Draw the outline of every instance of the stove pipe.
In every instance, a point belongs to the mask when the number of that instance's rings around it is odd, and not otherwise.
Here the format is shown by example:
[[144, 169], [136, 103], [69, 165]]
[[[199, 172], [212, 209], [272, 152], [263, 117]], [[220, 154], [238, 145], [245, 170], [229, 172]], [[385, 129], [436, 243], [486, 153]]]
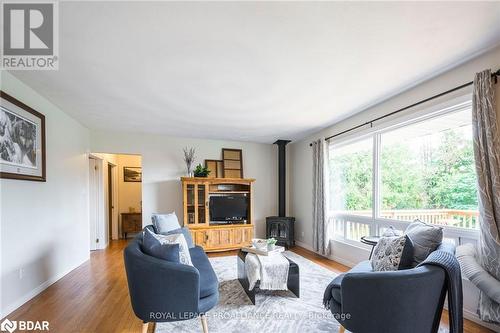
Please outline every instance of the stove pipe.
[[292, 141], [288, 140], [277, 140], [274, 144], [278, 145], [278, 160], [279, 182], [279, 217], [285, 217], [286, 213], [286, 145]]

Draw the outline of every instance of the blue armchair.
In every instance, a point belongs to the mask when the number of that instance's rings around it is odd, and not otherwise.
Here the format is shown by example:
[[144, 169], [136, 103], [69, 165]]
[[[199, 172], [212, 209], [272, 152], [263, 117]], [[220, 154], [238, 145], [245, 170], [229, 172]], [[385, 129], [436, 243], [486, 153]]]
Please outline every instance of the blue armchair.
[[[412, 269], [395, 271], [373, 272], [370, 261], [363, 261], [345, 274], [340, 275], [332, 282], [333, 286], [331, 290], [330, 309], [335, 318], [341, 324], [340, 332], [344, 332], [344, 328], [354, 333], [432, 333], [438, 331], [444, 302], [447, 290], [446, 271], [441, 267], [424, 263]], [[454, 247], [449, 244], [443, 244], [435, 251], [444, 251], [454, 253]]]
[[143, 321], [143, 332], [147, 332], [148, 322], [168, 322], [192, 319], [200, 315], [203, 332], [208, 331], [205, 313], [216, 305], [219, 299], [217, 278], [206, 255], [201, 247], [190, 248], [191, 259], [195, 267], [166, 261], [144, 254], [141, 249], [142, 233], [130, 242], [124, 251], [124, 258], [130, 297], [133, 310], [136, 316]]

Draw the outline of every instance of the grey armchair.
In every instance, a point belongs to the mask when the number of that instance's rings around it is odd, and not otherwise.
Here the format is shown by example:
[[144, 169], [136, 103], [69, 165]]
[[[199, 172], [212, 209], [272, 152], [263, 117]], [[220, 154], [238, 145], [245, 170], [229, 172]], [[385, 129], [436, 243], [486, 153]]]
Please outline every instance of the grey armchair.
[[[345, 274], [340, 275], [332, 282], [333, 286], [331, 290], [330, 309], [341, 326], [341, 333], [345, 329], [357, 333], [429, 333], [438, 332], [440, 319], [447, 290], [446, 271], [442, 268], [432, 264], [427, 265], [424, 263], [412, 269], [381, 272], [373, 272], [370, 261], [363, 261]], [[454, 253], [454, 246], [443, 244], [435, 251], [444, 251]]]
[[202, 327], [204, 332], [208, 331], [205, 313], [216, 305], [219, 299], [217, 278], [206, 255], [201, 247], [195, 247], [189, 250], [194, 267], [177, 263], [173, 263], [144, 254], [141, 249], [142, 237], [142, 232], [124, 249], [124, 259], [131, 302], [133, 310], [136, 316], [143, 321], [143, 332], [147, 331], [148, 322], [168, 322], [192, 319], [200, 315]]

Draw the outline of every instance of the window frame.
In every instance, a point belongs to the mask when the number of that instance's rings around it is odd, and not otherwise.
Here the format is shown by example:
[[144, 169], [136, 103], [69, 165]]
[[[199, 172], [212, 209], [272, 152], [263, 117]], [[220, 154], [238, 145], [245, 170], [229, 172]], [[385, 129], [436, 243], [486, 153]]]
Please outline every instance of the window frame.
[[[358, 240], [347, 239], [347, 222], [365, 224], [369, 226], [370, 235], [378, 235], [381, 228], [386, 228], [392, 226], [399, 227], [404, 230], [411, 222], [380, 217], [381, 207], [381, 166], [380, 161], [382, 144], [381, 140], [382, 134], [398, 129], [435, 118], [448, 114], [463, 111], [472, 108], [472, 95], [469, 93], [432, 106], [423, 108], [410, 110], [399, 116], [378, 122], [376, 126], [372, 124], [367, 124], [368, 128], [363, 128], [354, 132], [337, 137], [327, 142], [326, 165], [329, 166], [330, 161], [329, 154], [331, 149], [366, 139], [371, 137], [373, 144], [372, 205], [372, 216], [364, 216], [345, 213], [335, 213], [328, 208], [327, 215], [330, 238], [339, 241], [363, 248], [370, 248]], [[469, 229], [451, 226], [443, 226], [444, 237], [453, 239], [457, 245], [470, 242], [475, 243], [479, 236], [479, 230], [475, 229]], [[336, 234], [333, 230], [334, 226], [332, 226], [335, 220], [342, 220], [343, 231], [343, 235]], [[329, 184], [325, 184], [325, 188], [329, 190]]]

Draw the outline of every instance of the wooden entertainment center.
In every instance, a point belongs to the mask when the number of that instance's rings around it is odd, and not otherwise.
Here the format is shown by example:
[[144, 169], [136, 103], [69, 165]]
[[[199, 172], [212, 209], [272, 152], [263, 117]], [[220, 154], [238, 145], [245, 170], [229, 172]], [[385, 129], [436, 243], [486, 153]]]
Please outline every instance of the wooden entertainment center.
[[[230, 178], [213, 178], [191, 177], [182, 177], [183, 199], [183, 213], [184, 217], [183, 224], [189, 228], [194, 242], [208, 252], [223, 251], [237, 249], [250, 244], [254, 234], [254, 226], [252, 218], [252, 208], [253, 204], [252, 189], [252, 184], [256, 179]], [[244, 201], [248, 203], [247, 210], [247, 215], [245, 220], [232, 220], [228, 217], [228, 221], [210, 221], [210, 197], [224, 197], [231, 197], [244, 198]]]

